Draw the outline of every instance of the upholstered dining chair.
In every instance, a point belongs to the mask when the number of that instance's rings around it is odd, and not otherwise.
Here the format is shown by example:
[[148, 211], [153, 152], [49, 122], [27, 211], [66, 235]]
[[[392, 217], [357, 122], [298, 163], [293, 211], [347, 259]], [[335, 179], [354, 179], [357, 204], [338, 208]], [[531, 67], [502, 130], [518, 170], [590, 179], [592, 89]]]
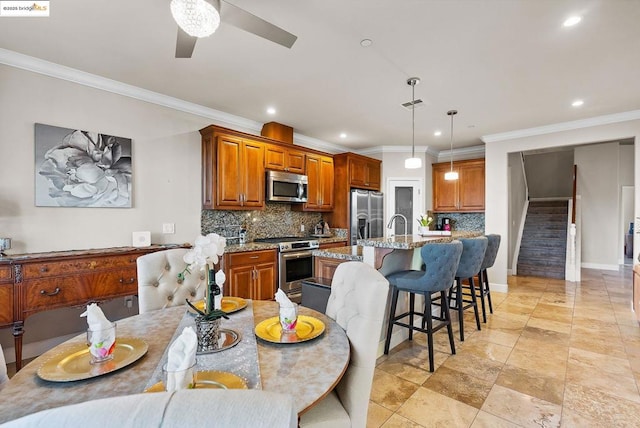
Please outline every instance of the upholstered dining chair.
[[[464, 318], [463, 313], [465, 309], [473, 308], [476, 322], [477, 329], [481, 330], [474, 277], [479, 274], [481, 266], [488, 243], [488, 239], [485, 236], [473, 238], [461, 238], [463, 249], [455, 276], [456, 284], [450, 291], [450, 305], [453, 299], [453, 294], [455, 294], [455, 308], [458, 313], [458, 317], [460, 332], [460, 340], [464, 342]], [[468, 280], [468, 284], [464, 284], [462, 280]]]
[[116, 426], [120, 428], [147, 427], [179, 428], [204, 426], [268, 428], [275, 427], [293, 428], [297, 426], [297, 414], [294, 407], [292, 396], [263, 390], [243, 390], [185, 389], [172, 392], [145, 393], [133, 395], [106, 398], [45, 410], [6, 423], [2, 426], [7, 428], [30, 427], [68, 427], [99, 428]]
[[[434, 370], [433, 334], [446, 326], [452, 354], [456, 353], [446, 291], [452, 287], [458, 265], [463, 249], [463, 245], [459, 240], [448, 243], [434, 243], [424, 245], [420, 251], [425, 270], [408, 270], [395, 272], [387, 276], [391, 289], [392, 295], [389, 310], [387, 334], [383, 353], [388, 354], [394, 324], [409, 329], [409, 340], [412, 340], [414, 330], [424, 332], [427, 336], [430, 371]], [[396, 308], [400, 290], [409, 293], [409, 311], [396, 315]], [[424, 295], [424, 312], [415, 311], [415, 294]], [[438, 317], [433, 317], [432, 306], [436, 300], [441, 309]], [[422, 316], [422, 328], [414, 325], [414, 315]], [[409, 322], [402, 322], [408, 316]], [[434, 319], [440, 322], [433, 324]]]
[[2, 389], [4, 384], [8, 381], [9, 378], [8, 378], [6, 362], [1, 344], [0, 346], [0, 390]]
[[184, 280], [178, 280], [178, 274], [184, 270], [186, 264], [183, 259], [187, 249], [180, 248], [160, 251], [151, 253], [138, 257], [137, 263], [138, 296], [139, 312], [141, 313], [173, 306], [184, 305], [186, 299], [193, 301], [203, 299], [206, 288], [204, 271], [194, 271], [184, 276]]
[[336, 270], [331, 285], [331, 290], [325, 314], [336, 321], [346, 332], [351, 348], [350, 362], [343, 377], [334, 390], [308, 411], [302, 415], [299, 422], [300, 427], [327, 428], [353, 427], [358, 428], [366, 426], [369, 401], [377, 355], [377, 351], [385, 314], [389, 288], [388, 282], [383, 275], [370, 266], [361, 262], [352, 261], [340, 264]]
[[490, 291], [487, 269], [494, 265], [501, 239], [501, 235], [497, 234], [489, 234], [484, 236], [489, 240], [483, 261], [481, 265], [479, 275], [478, 296], [481, 300], [483, 318], [483, 322], [487, 323], [486, 312], [485, 296], [489, 307], [490, 313], [493, 313], [493, 310]]

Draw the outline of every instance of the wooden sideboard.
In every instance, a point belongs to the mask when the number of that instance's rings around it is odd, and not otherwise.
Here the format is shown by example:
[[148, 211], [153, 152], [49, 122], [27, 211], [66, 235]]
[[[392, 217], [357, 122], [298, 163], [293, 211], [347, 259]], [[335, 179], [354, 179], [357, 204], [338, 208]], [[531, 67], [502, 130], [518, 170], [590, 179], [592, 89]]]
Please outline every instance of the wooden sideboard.
[[81, 250], [13, 255], [0, 258], [0, 328], [12, 327], [15, 345], [16, 369], [20, 370], [22, 363], [22, 340], [24, 332], [23, 326], [26, 318], [38, 312], [65, 307], [83, 306], [92, 303], [130, 295], [136, 295], [138, 291], [136, 261], [139, 256], [161, 250], [181, 247], [177, 245], [154, 245], [147, 247], [121, 247], [101, 249]]

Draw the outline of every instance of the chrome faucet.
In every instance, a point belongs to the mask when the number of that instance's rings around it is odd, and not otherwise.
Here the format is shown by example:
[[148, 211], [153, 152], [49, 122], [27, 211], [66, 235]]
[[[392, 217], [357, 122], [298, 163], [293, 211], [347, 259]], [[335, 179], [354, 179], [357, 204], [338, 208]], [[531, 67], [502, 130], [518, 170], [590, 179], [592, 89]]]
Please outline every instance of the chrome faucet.
[[401, 217], [404, 221], [404, 235], [407, 235], [407, 218], [403, 215], [399, 213], [397, 213], [392, 216], [387, 226], [388, 229], [392, 229], [393, 224], [395, 220], [399, 217]]

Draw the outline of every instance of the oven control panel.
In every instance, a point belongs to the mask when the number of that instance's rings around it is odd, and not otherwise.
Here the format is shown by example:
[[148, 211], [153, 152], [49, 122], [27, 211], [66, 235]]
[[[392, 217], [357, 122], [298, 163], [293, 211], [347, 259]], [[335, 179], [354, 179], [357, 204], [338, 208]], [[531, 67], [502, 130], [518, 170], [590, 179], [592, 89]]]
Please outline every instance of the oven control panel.
[[296, 250], [319, 249], [319, 241], [315, 240], [310, 241], [306, 241], [279, 243], [279, 248], [280, 252], [294, 251]]

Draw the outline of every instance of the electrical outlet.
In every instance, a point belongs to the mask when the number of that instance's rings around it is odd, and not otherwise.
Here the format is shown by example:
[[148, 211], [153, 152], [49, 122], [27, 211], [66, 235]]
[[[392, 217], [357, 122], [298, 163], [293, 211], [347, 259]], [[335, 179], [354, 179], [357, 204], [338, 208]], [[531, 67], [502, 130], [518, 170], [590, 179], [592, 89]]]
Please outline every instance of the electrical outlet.
[[300, 229], [301, 232], [304, 232], [305, 231], [305, 227], [304, 224], [301, 224]]
[[162, 228], [163, 234], [171, 234], [175, 233], [175, 224], [173, 223], [163, 223]]

